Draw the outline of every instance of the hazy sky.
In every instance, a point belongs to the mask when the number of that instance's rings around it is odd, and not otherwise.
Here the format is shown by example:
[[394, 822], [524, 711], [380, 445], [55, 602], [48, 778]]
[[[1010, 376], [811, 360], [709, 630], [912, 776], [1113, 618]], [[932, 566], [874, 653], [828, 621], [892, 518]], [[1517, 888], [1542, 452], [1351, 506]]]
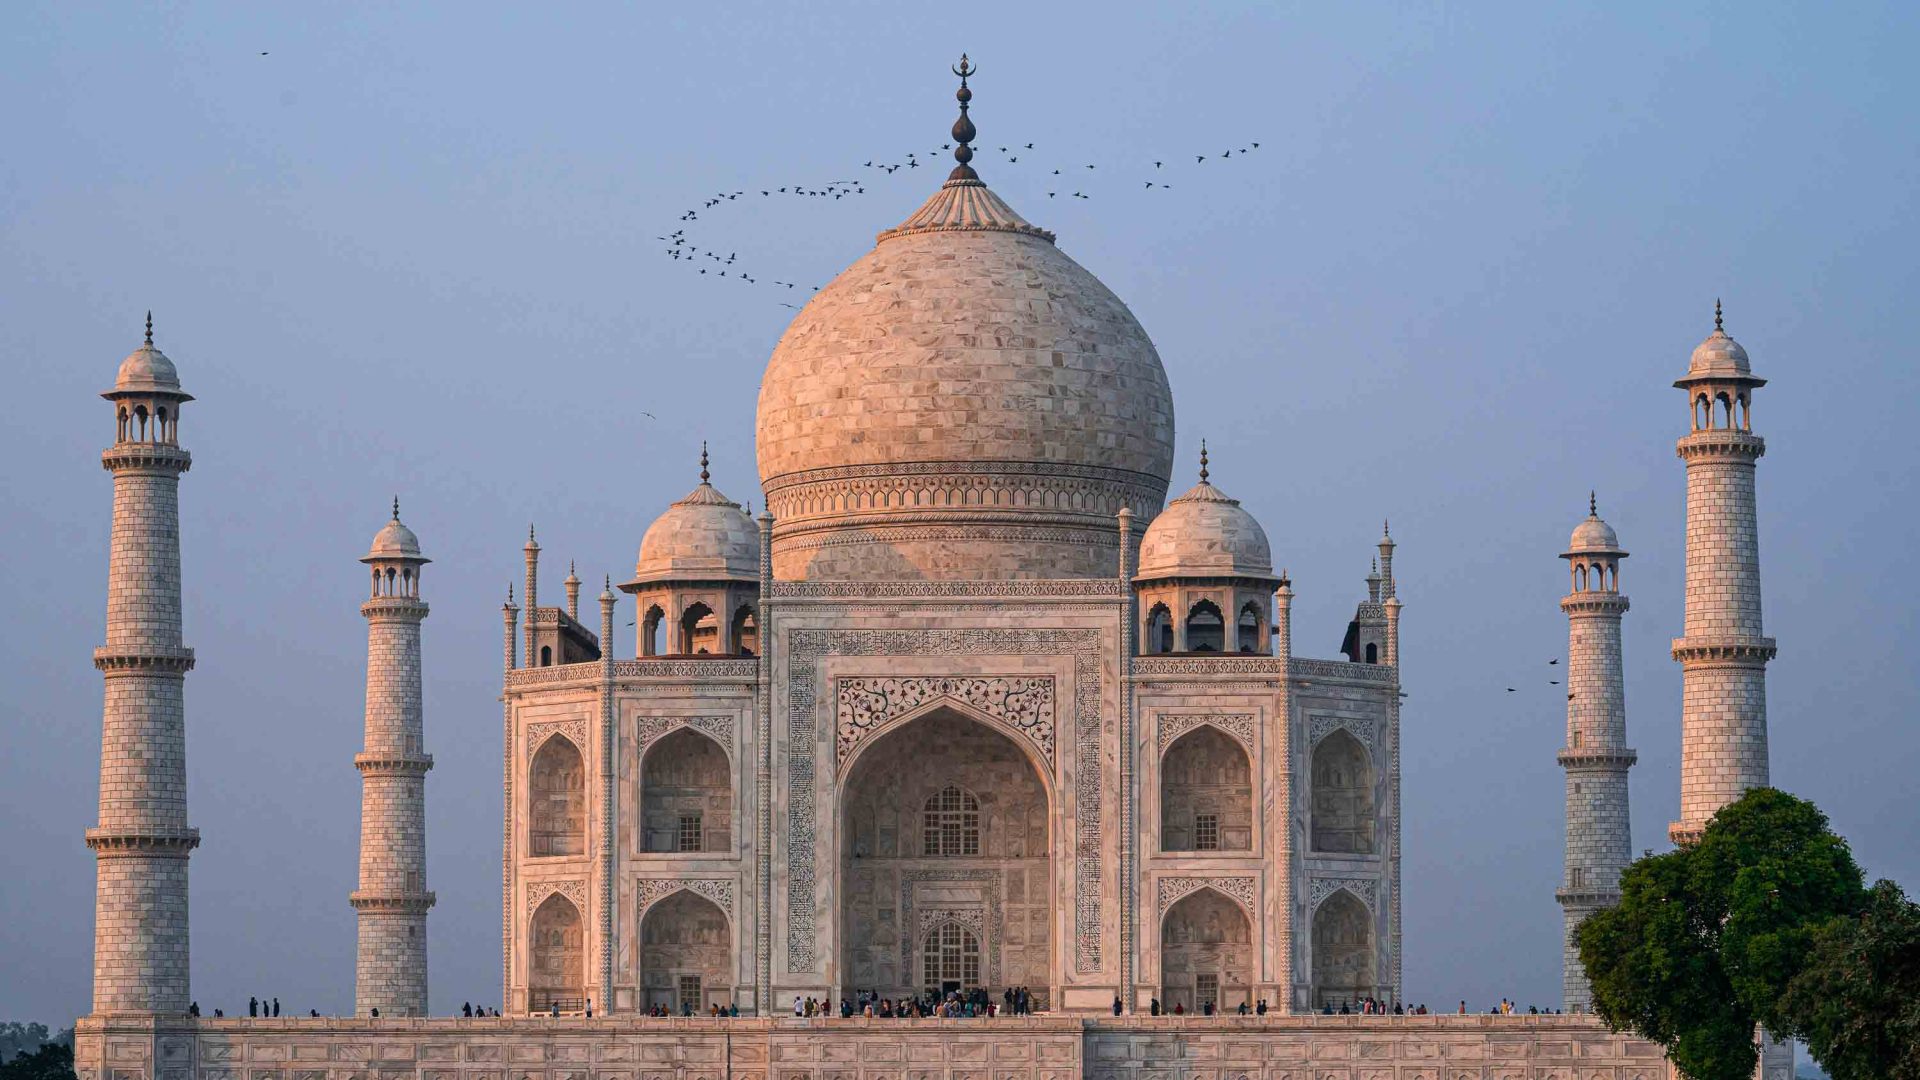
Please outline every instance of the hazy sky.
[[[13, 665], [0, 761], [0, 1017], [65, 1023], [88, 1006], [100, 686], [89, 652], [101, 639], [111, 486], [96, 457], [114, 433], [106, 389], [148, 309], [191, 394], [180, 432], [196, 463], [183, 482], [191, 802], [194, 995], [208, 1011], [275, 994], [293, 1011], [350, 1009], [364, 650], [362, 554], [395, 492], [428, 551], [427, 722], [433, 1007], [499, 999], [499, 608], [530, 519], [539, 522], [553, 597], [570, 557], [589, 581], [628, 572], [648, 521], [694, 483], [699, 440], [712, 441], [716, 484], [757, 508], [752, 429], [757, 377], [791, 310], [932, 191], [943, 169], [863, 169], [946, 141], [957, 53], [973, 54], [982, 177], [1130, 304], [1161, 350], [1177, 399], [1181, 491], [1205, 436], [1216, 482], [1259, 516], [1296, 585], [1295, 649], [1335, 656], [1384, 516], [1393, 519], [1404, 613], [1405, 996], [1413, 1001], [1559, 1000], [1563, 699], [1545, 662], [1565, 652], [1563, 547], [1592, 487], [1631, 555], [1624, 572], [1635, 848], [1660, 848], [1677, 804], [1679, 670], [1666, 653], [1681, 623], [1684, 395], [1671, 388], [1724, 296], [1729, 327], [1771, 383], [1755, 397], [1766, 621], [1781, 647], [1769, 675], [1775, 782], [1825, 808], [1869, 872], [1920, 886], [1913, 571], [1920, 162], [1915, 5], [1157, 5], [885, 3], [484, 7], [9, 5], [0, 17], [0, 354], [6, 357], [0, 643]], [[699, 276], [659, 254], [681, 213], [715, 191], [753, 192], [696, 222], [700, 238], [791, 293]], [[761, 199], [759, 188], [869, 180], [864, 197]]]

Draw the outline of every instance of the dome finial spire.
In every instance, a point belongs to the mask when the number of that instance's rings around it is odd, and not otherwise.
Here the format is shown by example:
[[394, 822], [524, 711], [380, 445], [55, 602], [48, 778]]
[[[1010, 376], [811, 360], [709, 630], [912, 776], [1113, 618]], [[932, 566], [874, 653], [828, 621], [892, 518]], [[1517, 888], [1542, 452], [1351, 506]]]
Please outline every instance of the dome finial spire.
[[399, 503], [397, 494], [393, 497], [392, 504], [392, 520], [399, 521]]
[[708, 483], [710, 476], [708, 467], [709, 461], [707, 442], [703, 439], [700, 460], [700, 479], [702, 484]]
[[1597, 492], [1590, 490], [1590, 517], [1597, 517]]
[[1203, 438], [1200, 451], [1200, 464], [1199, 479], [1202, 484], [1209, 484], [1208, 455], [1206, 443]]
[[145, 345], [150, 348], [153, 346], [153, 320], [151, 310], [146, 313], [145, 328]]
[[968, 78], [977, 72], [977, 67], [971, 64], [967, 55], [963, 53], [959, 63], [951, 69], [961, 80], [956, 96], [959, 103], [960, 115], [951, 129], [951, 134], [957, 144], [954, 150], [954, 157], [958, 163], [949, 175], [948, 180], [978, 180], [978, 175], [969, 164], [973, 157], [973, 151], [969, 144], [976, 136], [977, 132], [968, 115], [969, 105], [972, 95], [967, 82]]
[[1716, 297], [1715, 310], [1715, 327], [1716, 331], [1724, 332], [1723, 321], [1723, 316], [1721, 300]]

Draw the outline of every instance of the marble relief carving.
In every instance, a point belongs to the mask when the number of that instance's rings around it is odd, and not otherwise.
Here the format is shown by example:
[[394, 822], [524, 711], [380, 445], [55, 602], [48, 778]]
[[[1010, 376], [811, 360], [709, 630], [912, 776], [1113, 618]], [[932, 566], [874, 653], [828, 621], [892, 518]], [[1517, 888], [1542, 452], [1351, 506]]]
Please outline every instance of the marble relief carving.
[[902, 716], [942, 699], [950, 699], [999, 721], [1034, 745], [1050, 767], [1054, 762], [1055, 680], [1048, 676], [991, 676], [985, 677], [850, 677], [837, 679], [836, 759], [843, 764], [860, 744]]

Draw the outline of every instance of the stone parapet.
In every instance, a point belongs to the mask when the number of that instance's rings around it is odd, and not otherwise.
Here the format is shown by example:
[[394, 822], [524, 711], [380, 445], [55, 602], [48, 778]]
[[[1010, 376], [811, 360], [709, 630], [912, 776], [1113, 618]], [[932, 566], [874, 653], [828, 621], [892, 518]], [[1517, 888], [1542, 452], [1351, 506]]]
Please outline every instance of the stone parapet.
[[102, 467], [113, 472], [150, 470], [175, 474], [190, 470], [192, 458], [189, 452], [175, 445], [150, 442], [128, 442], [116, 444], [102, 452]]
[[1116, 1020], [1049, 1016], [963, 1020], [656, 1019], [626, 1015], [609, 1017], [444, 1019], [84, 1017], [75, 1029], [78, 1080], [339, 1080], [376, 1076], [390, 1080], [478, 1080], [527, 1076], [569, 1080], [900, 1080], [964, 1080], [973, 1076], [1001, 1080], [1147, 1080], [1158, 1077], [1270, 1080], [1454, 1080], [1459, 1077], [1541, 1080], [1573, 1076], [1628, 1080], [1670, 1080], [1674, 1075], [1657, 1045], [1612, 1032], [1593, 1016], [1363, 1016], [1171, 1017]]

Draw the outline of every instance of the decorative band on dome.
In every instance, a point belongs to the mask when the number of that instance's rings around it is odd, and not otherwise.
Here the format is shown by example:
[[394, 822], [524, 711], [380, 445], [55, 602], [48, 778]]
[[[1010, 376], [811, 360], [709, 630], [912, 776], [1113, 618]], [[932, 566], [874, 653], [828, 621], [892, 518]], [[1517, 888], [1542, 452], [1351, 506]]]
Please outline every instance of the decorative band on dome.
[[1029, 223], [987, 187], [985, 183], [976, 179], [949, 179], [931, 198], [899, 225], [878, 234], [876, 243], [901, 236], [944, 231], [990, 231], [1009, 232], [1033, 236], [1053, 244], [1055, 233]]

